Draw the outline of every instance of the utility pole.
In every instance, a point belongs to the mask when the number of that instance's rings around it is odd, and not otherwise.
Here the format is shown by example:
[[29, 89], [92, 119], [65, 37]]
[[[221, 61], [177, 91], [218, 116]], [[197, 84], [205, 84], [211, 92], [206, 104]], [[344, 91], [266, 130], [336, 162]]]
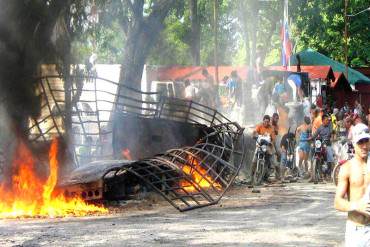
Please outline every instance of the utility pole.
[[215, 75], [215, 79], [217, 91], [218, 89], [219, 82], [218, 71], [218, 0], [214, 0], [214, 47], [215, 45], [214, 52], [214, 57]]
[[347, 13], [348, 5], [348, 0], [343, 0], [345, 1], [344, 16], [345, 29], [344, 32], [344, 38], [345, 46], [344, 44], [345, 61], [345, 75], [347, 79], [348, 80], [349, 80], [348, 75], [348, 17]]

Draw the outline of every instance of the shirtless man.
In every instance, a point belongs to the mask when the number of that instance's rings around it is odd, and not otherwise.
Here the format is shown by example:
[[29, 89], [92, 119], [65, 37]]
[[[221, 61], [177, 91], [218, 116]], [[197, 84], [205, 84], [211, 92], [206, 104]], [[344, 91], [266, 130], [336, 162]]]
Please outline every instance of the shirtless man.
[[344, 164], [341, 168], [339, 173], [338, 184], [335, 197], [334, 206], [338, 211], [348, 212], [345, 237], [346, 241], [346, 246], [370, 246], [370, 181], [370, 168], [367, 164], [367, 159], [370, 148], [370, 136], [368, 127], [363, 124], [358, 124], [353, 127], [353, 142], [355, 150], [355, 154], [354, 158]]

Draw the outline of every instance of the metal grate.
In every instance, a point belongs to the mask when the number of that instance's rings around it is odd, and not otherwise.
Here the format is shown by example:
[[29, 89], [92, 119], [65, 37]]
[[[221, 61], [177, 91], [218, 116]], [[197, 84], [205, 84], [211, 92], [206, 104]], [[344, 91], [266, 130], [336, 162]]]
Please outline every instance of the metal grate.
[[[99, 78], [72, 76], [72, 88], [69, 92], [72, 96], [72, 124], [70, 148], [75, 158], [76, 166], [88, 162], [113, 159], [112, 136], [112, 121], [114, 113], [133, 115], [139, 118], [163, 119], [171, 121], [185, 122], [199, 127], [203, 133], [195, 146], [173, 149], [152, 158], [136, 161], [109, 169], [101, 178], [105, 184], [115, 179], [119, 180], [121, 175], [129, 173], [137, 177], [147, 185], [159, 193], [178, 210], [183, 211], [217, 203], [236, 177], [244, 160], [243, 139], [242, 135], [243, 129], [236, 123], [232, 122], [215, 110], [195, 102], [174, 98], [169, 98], [157, 93], [146, 93], [123, 86], [115, 82]], [[55, 83], [59, 76], [40, 77], [40, 95], [43, 101], [41, 118], [31, 120], [29, 130], [31, 142], [46, 141], [56, 136], [63, 138], [65, 129], [64, 124], [66, 114], [65, 109], [64, 92], [59, 85], [63, 82]], [[83, 151], [89, 145], [90, 153]]]
[[[117, 181], [119, 176], [128, 172], [138, 177], [153, 189], [159, 193], [172, 205], [179, 210], [183, 211], [215, 204], [220, 200], [222, 196], [232, 183], [235, 177], [238, 173], [244, 158], [244, 152], [236, 147], [236, 143], [242, 135], [242, 130], [236, 123], [229, 123], [210, 127], [204, 137], [195, 146], [169, 150], [164, 154], [158, 155], [152, 158], [139, 161], [113, 169]], [[112, 171], [107, 174], [112, 180]]]

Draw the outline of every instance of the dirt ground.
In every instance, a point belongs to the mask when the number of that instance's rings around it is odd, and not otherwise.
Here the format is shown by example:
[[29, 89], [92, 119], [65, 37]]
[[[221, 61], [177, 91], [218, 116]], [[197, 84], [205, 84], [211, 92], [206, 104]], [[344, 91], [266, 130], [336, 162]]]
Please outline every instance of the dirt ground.
[[204, 208], [181, 213], [164, 201], [153, 203], [134, 203], [106, 216], [83, 217], [79, 218], [0, 220], [0, 246], [144, 246], [275, 246], [343, 246], [345, 223], [345, 214], [336, 212], [333, 208], [334, 186], [330, 184], [322, 184], [316, 185], [304, 183], [285, 184], [285, 187], [270, 187], [262, 188], [260, 193], [251, 193], [251, 189], [244, 186], [235, 187], [225, 195], [219, 204]]

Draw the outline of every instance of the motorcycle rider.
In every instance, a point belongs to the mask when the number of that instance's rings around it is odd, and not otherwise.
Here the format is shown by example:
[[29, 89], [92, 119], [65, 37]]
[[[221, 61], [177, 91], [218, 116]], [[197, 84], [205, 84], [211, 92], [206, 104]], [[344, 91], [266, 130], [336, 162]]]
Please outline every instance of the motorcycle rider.
[[[307, 140], [314, 140], [319, 136], [321, 137], [322, 143], [326, 145], [326, 160], [328, 167], [328, 171], [331, 171], [333, 163], [334, 163], [334, 152], [332, 148], [332, 144], [333, 130], [329, 120], [330, 116], [328, 114], [324, 114], [322, 117], [322, 125], [317, 129], [315, 133], [313, 133], [312, 137]], [[312, 165], [311, 167], [311, 177], [310, 181], [313, 181], [312, 176], [313, 172], [312, 169]]]
[[[253, 132], [253, 138], [256, 139], [258, 138], [258, 135], [269, 135], [271, 139], [271, 144], [268, 150], [268, 156], [270, 163], [271, 167], [275, 167], [276, 170], [279, 170], [278, 164], [276, 159], [276, 155], [275, 140], [276, 136], [273, 128], [270, 123], [270, 116], [266, 114], [263, 118], [263, 122], [261, 124], [257, 125], [254, 131]], [[252, 163], [252, 174], [253, 174], [256, 167], [257, 161], [257, 156], [256, 156], [258, 148], [256, 147], [253, 158]], [[280, 175], [278, 171], [276, 174], [276, 178], [280, 180]]]

